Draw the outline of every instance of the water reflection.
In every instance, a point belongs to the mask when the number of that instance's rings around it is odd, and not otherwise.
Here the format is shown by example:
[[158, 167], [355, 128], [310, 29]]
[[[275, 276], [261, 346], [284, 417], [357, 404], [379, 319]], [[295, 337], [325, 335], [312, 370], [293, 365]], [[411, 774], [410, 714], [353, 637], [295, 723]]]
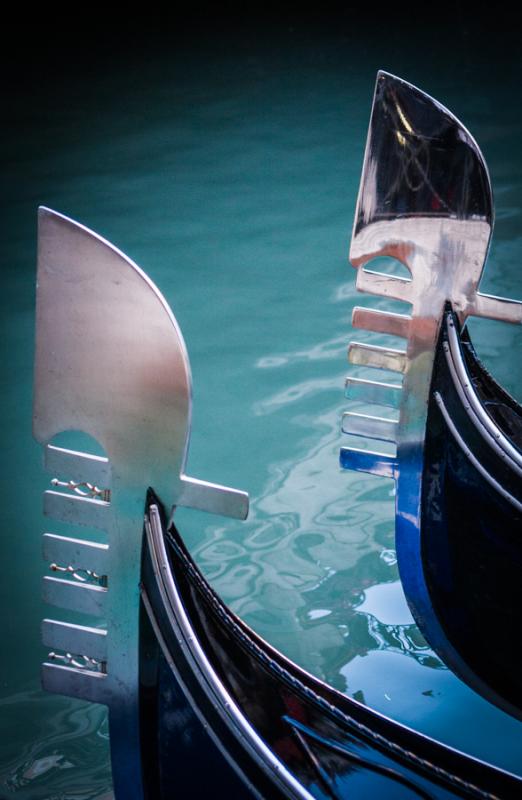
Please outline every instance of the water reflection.
[[[477, 734], [477, 718], [499, 726], [499, 713], [460, 683], [423, 639], [410, 614], [398, 576], [394, 531], [394, 482], [370, 475], [341, 473], [336, 461], [340, 442], [339, 421], [345, 405], [333, 385], [342, 386], [342, 376], [330, 375], [292, 382], [286, 372], [277, 392], [267, 391], [251, 404], [251, 421], [267, 416], [276, 431], [292, 428], [283, 458], [271, 459], [262, 470], [268, 477], [262, 490], [252, 497], [250, 519], [239, 527], [204, 525], [191, 540], [191, 550], [218, 592], [245, 621], [290, 658], [337, 689], [411, 726], [482, 758], [493, 758], [492, 746]], [[494, 748], [495, 762], [508, 767], [517, 757], [516, 722], [502, 718], [502, 744]], [[284, 357], [291, 361], [295, 353], [286, 350]], [[266, 359], [283, 357], [279, 351]]]
[[[10, 645], [3, 662], [16, 650], [20, 675], [9, 679], [10, 698], [0, 703], [1, 748], [0, 797], [28, 800], [108, 800], [110, 780], [104, 709], [36, 692], [21, 692], [21, 682], [38, 671], [39, 538], [42, 524], [39, 495], [28, 508], [30, 483], [41, 480], [41, 456], [29, 439], [33, 346], [34, 208], [44, 201], [86, 222], [128, 251], [160, 285], [182, 323], [194, 368], [196, 411], [191, 457], [211, 479], [223, 480], [222, 469], [233, 462], [229, 483], [254, 490], [252, 517], [245, 527], [227, 528], [203, 515], [181, 529], [216, 588], [260, 633], [312, 671], [378, 708], [448, 742], [514, 769], [520, 764], [519, 726], [472, 697], [449, 672], [420, 662], [423, 651], [414, 630], [393, 630], [364, 608], [372, 589], [397, 581], [389, 489], [372, 478], [355, 480], [337, 472], [342, 391], [351, 306], [356, 301], [352, 273], [347, 270], [348, 227], [357, 185], [369, 103], [369, 41], [358, 62], [344, 40], [337, 47], [298, 46], [292, 34], [282, 47], [253, 42], [246, 58], [221, 43], [221, 56], [182, 53], [174, 69], [169, 53], [158, 53], [132, 70], [125, 61], [97, 75], [95, 59], [87, 86], [72, 75], [70, 92], [54, 86], [50, 96], [19, 97], [20, 109], [7, 116], [8, 193], [2, 306], [9, 314], [4, 374], [18, 376], [4, 396], [2, 440], [11, 466], [6, 485], [3, 541], [13, 567], [2, 576], [7, 608], [16, 602], [21, 624], [6, 619]], [[489, 126], [488, 156], [496, 173], [497, 229], [484, 291], [509, 296], [518, 284], [520, 256], [520, 109], [512, 101], [511, 65], [492, 92], [489, 58], [479, 98], [461, 72], [428, 69], [425, 83], [456, 108], [471, 103], [472, 127]], [[520, 376], [503, 354], [517, 352], [521, 332], [506, 326], [492, 332], [485, 326], [471, 334], [498, 380], [520, 397]], [[416, 75], [424, 59], [410, 58], [412, 41], [401, 49], [399, 74]], [[497, 123], [481, 116], [480, 104], [490, 100]], [[383, 40], [376, 36], [373, 50], [380, 64]], [[21, 574], [33, 578], [31, 602]], [[12, 473], [26, 476], [24, 481], [11, 481]], [[485, 633], [494, 645], [495, 631]]]
[[[293, 659], [342, 691], [350, 691], [341, 669], [352, 659], [378, 649], [389, 649], [417, 659], [427, 667], [441, 668], [441, 664], [420, 636], [410, 616], [405, 622], [404, 599], [398, 619], [379, 619], [368, 604], [372, 587], [392, 585], [395, 595], [402, 598], [393, 546], [393, 506], [390, 495], [393, 484], [370, 476], [342, 474], [337, 465], [340, 407], [336, 406], [324, 411], [310, 423], [316, 431], [326, 431], [311, 444], [301, 445], [301, 455], [269, 466], [271, 477], [263, 493], [252, 501], [250, 519], [242, 526], [240, 539], [231, 539], [227, 527], [207, 529], [207, 538], [194, 549], [197, 560], [216, 588], [239, 615]], [[292, 410], [293, 420], [308, 400], [307, 393], [301, 392]], [[290, 386], [286, 396], [295, 396]]]
[[[15, 797], [21, 800], [97, 800], [112, 800], [110, 768], [108, 762], [108, 727], [105, 707], [31, 690], [0, 700], [0, 738], [2, 742], [3, 756], [0, 768], [0, 797]], [[18, 726], [12, 726], [12, 711], [16, 707]], [[37, 717], [34, 712], [37, 703], [40, 712]]]

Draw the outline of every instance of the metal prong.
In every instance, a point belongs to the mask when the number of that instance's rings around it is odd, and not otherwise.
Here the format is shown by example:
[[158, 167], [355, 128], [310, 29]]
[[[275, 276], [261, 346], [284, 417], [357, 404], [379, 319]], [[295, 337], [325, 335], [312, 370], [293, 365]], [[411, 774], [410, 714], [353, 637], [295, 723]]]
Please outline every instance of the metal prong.
[[370, 451], [365, 451], [354, 448], [342, 447], [340, 453], [340, 464], [342, 468], [354, 471], [374, 474], [382, 477], [395, 478], [397, 473], [397, 462], [395, 458], [389, 455], [379, 453]]
[[243, 520], [248, 516], [249, 498], [247, 493], [242, 491], [196, 479], [183, 475], [181, 479], [181, 491], [176, 503], [180, 506], [188, 507]]
[[392, 335], [404, 338], [409, 338], [410, 332], [411, 317], [407, 315], [382, 311], [368, 308], [354, 307], [352, 317], [352, 327]]
[[44, 493], [44, 515], [72, 524], [78, 524], [105, 530], [109, 523], [107, 512], [110, 507], [110, 503], [90, 498], [86, 498], [75, 495], [70, 495], [60, 492], [49, 490]]
[[46, 576], [43, 579], [43, 600], [49, 604], [86, 614], [94, 616], [104, 616], [108, 590], [104, 587]]
[[46, 470], [54, 475], [63, 475], [77, 482], [88, 482], [104, 488], [110, 487], [111, 476], [109, 462], [107, 458], [48, 445], [44, 449], [45, 466]]
[[45, 690], [93, 702], [108, 704], [111, 698], [111, 694], [108, 688], [108, 677], [104, 672], [83, 670], [75, 668], [46, 662], [42, 666], [42, 685]]
[[493, 296], [477, 292], [474, 299], [474, 307], [472, 313], [475, 315], [516, 324], [522, 324], [522, 303], [521, 301]]
[[353, 377], [347, 377], [345, 384], [345, 395], [347, 399], [372, 404], [386, 406], [393, 408], [397, 408], [399, 404], [402, 388], [400, 385], [367, 380]]
[[402, 373], [406, 371], [407, 359], [405, 351], [354, 342], [349, 344], [348, 355], [348, 359], [352, 364], [386, 369]]
[[351, 412], [344, 412], [342, 420], [342, 429], [344, 433], [362, 437], [395, 443], [397, 438], [397, 422], [384, 418]]
[[85, 654], [92, 658], [103, 662], [107, 661], [107, 632], [101, 629], [74, 624], [48, 619], [44, 619], [42, 623], [42, 640], [44, 645], [53, 649]]
[[357, 270], [356, 287], [358, 291], [412, 303], [413, 292], [411, 279], [400, 278], [381, 273], [368, 271], [361, 267]]
[[108, 575], [108, 555], [109, 545], [101, 544], [73, 538], [61, 536], [47, 532], [43, 536], [43, 556], [46, 561], [50, 562], [65, 563], [77, 569], [88, 569], [101, 575]]

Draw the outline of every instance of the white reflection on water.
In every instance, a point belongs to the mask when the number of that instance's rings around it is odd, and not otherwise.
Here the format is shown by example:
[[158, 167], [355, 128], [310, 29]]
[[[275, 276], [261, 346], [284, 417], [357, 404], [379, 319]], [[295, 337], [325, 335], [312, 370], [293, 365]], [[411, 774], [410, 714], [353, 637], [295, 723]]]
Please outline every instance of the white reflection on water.
[[288, 404], [298, 402], [303, 399], [324, 391], [339, 391], [339, 382], [337, 378], [332, 378], [328, 379], [311, 379], [294, 385], [254, 405], [253, 409], [253, 413], [258, 416], [271, 413]]
[[356, 609], [360, 612], [371, 615], [384, 624], [392, 624], [409, 625], [414, 624], [413, 617], [405, 599], [404, 593], [399, 580], [391, 583], [379, 584], [368, 588], [365, 592], [365, 597], [363, 603]]
[[[346, 349], [346, 336], [339, 336], [317, 344], [305, 349], [278, 354], [272, 354], [262, 357], [257, 361], [255, 366], [260, 369], [275, 368], [305, 361], [319, 361], [330, 360], [342, 356]], [[352, 296], [353, 294], [353, 284], [352, 286]]]

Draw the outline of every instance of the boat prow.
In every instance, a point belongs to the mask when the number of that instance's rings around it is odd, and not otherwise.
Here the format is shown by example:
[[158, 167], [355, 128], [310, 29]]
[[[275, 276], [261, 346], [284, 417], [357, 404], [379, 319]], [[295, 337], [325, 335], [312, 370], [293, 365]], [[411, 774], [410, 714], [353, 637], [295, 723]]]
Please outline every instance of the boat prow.
[[[505, 650], [516, 628], [521, 599], [517, 581], [522, 555], [520, 544], [522, 487], [521, 408], [485, 373], [471, 346], [464, 325], [471, 314], [518, 324], [522, 323], [522, 303], [483, 294], [479, 288], [493, 225], [493, 202], [487, 166], [473, 137], [447, 109], [412, 85], [385, 73], [378, 73], [350, 252], [360, 291], [408, 303], [408, 314], [358, 308], [354, 309], [353, 326], [394, 336], [403, 342], [399, 350], [352, 342], [348, 355], [352, 363], [392, 371], [397, 378], [392, 383], [348, 377], [347, 397], [383, 407], [382, 417], [346, 412], [342, 430], [368, 441], [387, 441], [388, 451], [382, 453], [351, 447], [341, 449], [343, 467], [391, 477], [396, 481], [396, 546], [401, 579], [409, 605], [423, 634], [442, 659], [477, 691], [515, 716], [522, 716], [522, 693], [515, 661]], [[380, 274], [365, 268], [375, 257], [391, 257], [407, 268], [410, 278]], [[494, 631], [494, 652], [486, 645], [484, 631]], [[398, 418], [390, 417], [389, 406], [397, 408]]]

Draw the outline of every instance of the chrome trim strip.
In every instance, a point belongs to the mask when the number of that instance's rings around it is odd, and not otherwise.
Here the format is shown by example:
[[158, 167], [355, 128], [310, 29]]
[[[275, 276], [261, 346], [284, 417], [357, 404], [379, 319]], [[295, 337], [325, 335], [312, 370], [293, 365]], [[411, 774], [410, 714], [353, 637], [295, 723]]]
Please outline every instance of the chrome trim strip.
[[291, 791], [293, 796], [302, 800], [314, 800], [312, 795], [304, 788], [267, 746], [248, 721], [222, 683], [208, 660], [186, 613], [171, 572], [165, 547], [158, 508], [151, 504], [149, 511], [149, 518], [145, 524], [153, 568], [158, 580], [158, 584], [168, 616], [176, 622], [183, 637], [181, 646], [187, 649], [199, 668], [201, 678], [216, 697], [216, 701], [226, 714], [232, 724], [231, 729], [240, 738], [244, 739], [266, 765], [268, 773], [273, 773], [284, 783], [287, 790]]
[[[166, 661], [186, 695], [191, 698], [191, 694], [181, 676], [174, 660], [171, 655], [156, 618], [149, 598], [143, 586], [141, 592], [141, 596], [148, 618]], [[205, 728], [206, 732], [226, 760], [258, 800], [265, 800], [262, 796], [236, 763], [230, 756], [219, 737], [214, 732], [199, 707], [195, 702], [192, 708], [195, 714], [201, 723]]]
[[513, 445], [485, 410], [473, 387], [470, 376], [463, 358], [456, 330], [452, 318], [448, 315], [446, 319], [446, 326], [449, 346], [444, 342], [444, 350], [449, 369], [458, 394], [470, 419], [481, 435], [496, 452], [518, 475], [522, 476], [522, 455]]
[[502, 496], [520, 512], [522, 512], [522, 504], [501, 486], [485, 469], [467, 446], [457, 429], [451, 418], [442, 398], [439, 392], [435, 392], [434, 397], [438, 405], [446, 423], [455, 440], [468, 459], [487, 482]]

